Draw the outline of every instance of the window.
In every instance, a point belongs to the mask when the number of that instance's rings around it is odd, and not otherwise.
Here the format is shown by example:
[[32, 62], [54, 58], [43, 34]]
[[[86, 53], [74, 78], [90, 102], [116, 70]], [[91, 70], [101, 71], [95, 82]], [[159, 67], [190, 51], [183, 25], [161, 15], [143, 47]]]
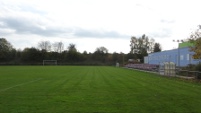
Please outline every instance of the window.
[[184, 58], [184, 56], [182, 55], [180, 55], [180, 60], [183, 60]]
[[190, 55], [188, 53], [187, 55], [187, 60], [191, 59], [190, 58]]

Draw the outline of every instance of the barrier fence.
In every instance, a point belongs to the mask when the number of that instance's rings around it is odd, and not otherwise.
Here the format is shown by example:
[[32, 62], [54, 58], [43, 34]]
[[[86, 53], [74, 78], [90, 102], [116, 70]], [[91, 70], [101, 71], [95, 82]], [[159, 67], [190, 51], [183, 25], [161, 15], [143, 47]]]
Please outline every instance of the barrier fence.
[[157, 71], [158, 69], [158, 65], [148, 64], [128, 64], [126, 65], [125, 66], [125, 67], [130, 68], [138, 69], [142, 70], [151, 71]]
[[[159, 67], [158, 65], [146, 64], [129, 64], [125, 65], [125, 67], [130, 68], [142, 70], [150, 71], [159, 72], [160, 74]], [[175, 69], [176, 73], [175, 76], [185, 77], [189, 77], [197, 79], [201, 79], [201, 72], [197, 71], [182, 70], [178, 68]]]
[[181, 70], [179, 70], [175, 73], [178, 75], [188, 77], [194, 77], [196, 79], [201, 79], [201, 72], [197, 71]]

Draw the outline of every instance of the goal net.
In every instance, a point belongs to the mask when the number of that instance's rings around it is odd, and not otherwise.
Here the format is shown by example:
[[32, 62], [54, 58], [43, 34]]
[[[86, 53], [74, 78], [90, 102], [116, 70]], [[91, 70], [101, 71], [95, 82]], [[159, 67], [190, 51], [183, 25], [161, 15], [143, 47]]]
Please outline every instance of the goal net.
[[46, 65], [57, 65], [57, 60], [43, 60], [43, 66]]

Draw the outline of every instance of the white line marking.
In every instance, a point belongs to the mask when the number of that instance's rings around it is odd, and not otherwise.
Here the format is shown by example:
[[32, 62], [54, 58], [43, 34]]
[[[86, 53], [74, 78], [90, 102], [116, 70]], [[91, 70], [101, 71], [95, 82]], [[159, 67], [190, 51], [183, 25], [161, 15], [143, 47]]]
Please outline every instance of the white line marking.
[[27, 82], [15, 85], [4, 89], [1, 89], [0, 92], [2, 92], [16, 87], [28, 84], [35, 82], [36, 82], [42, 79], [43, 78], [41, 78]]

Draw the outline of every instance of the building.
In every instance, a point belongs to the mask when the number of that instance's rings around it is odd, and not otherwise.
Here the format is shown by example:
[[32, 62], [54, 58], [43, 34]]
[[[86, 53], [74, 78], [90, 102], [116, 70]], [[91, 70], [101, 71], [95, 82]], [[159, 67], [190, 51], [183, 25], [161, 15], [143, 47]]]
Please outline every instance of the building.
[[[144, 57], [144, 63], [149, 64], [159, 64], [163, 62], [173, 62], [177, 65], [176, 66], [182, 67], [186, 66], [190, 64], [198, 64], [201, 60], [199, 59], [193, 59], [192, 55], [195, 53], [189, 50], [191, 49], [189, 48], [187, 43], [185, 41], [184, 45], [183, 43], [179, 44], [179, 48], [177, 49], [170, 50], [159, 52], [151, 53], [147, 55], [149, 56]], [[185, 46], [186, 45], [188, 46]]]

